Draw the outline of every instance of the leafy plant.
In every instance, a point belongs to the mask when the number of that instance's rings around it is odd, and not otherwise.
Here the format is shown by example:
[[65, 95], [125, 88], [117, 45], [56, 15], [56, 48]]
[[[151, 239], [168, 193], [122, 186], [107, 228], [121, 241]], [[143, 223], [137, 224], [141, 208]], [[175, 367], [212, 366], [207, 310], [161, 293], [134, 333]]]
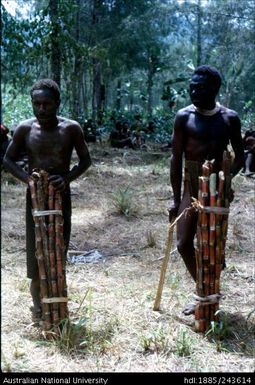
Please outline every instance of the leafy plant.
[[187, 333], [187, 330], [186, 330], [182, 328], [181, 329], [178, 334], [176, 341], [176, 353], [180, 356], [188, 356], [191, 354], [192, 346], [191, 339]]
[[161, 324], [160, 324], [157, 330], [150, 331], [141, 337], [141, 342], [144, 352], [158, 352], [162, 351], [164, 352], [167, 350], [168, 340], [165, 332]]
[[112, 193], [112, 202], [118, 213], [127, 217], [134, 215], [136, 210], [135, 210], [133, 202], [133, 194], [130, 188], [128, 187], [124, 189], [118, 189], [116, 192]]
[[[92, 291], [90, 287], [86, 292], [76, 313], [82, 310], [83, 315], [76, 318], [72, 323], [69, 319], [63, 320], [59, 326], [59, 331], [55, 335], [53, 334], [56, 346], [63, 352], [68, 354], [73, 353], [84, 353], [88, 352], [99, 353], [105, 353], [111, 345], [111, 337], [113, 336], [115, 328], [118, 324], [117, 319], [113, 317], [99, 325], [97, 329], [93, 329], [92, 320], [93, 309], [92, 304]], [[88, 294], [89, 305], [81, 307], [83, 303]]]
[[147, 247], [148, 247], [152, 248], [156, 246], [156, 241], [155, 234], [150, 230], [149, 229], [146, 233]]
[[215, 315], [219, 315], [220, 317], [219, 321], [211, 321], [211, 324], [205, 335], [207, 336], [211, 336], [214, 341], [215, 341], [216, 345], [217, 351], [227, 351], [227, 349], [223, 347], [222, 342], [223, 341], [228, 337], [233, 334], [232, 328], [229, 323], [228, 320], [227, 316], [223, 311], [219, 310], [215, 313]]
[[217, 340], [222, 340], [231, 334], [231, 330], [226, 314], [220, 310], [219, 310], [215, 313], [216, 317], [218, 315], [220, 315], [220, 317], [219, 321], [211, 321], [211, 324], [206, 334], [206, 336], [211, 334]]

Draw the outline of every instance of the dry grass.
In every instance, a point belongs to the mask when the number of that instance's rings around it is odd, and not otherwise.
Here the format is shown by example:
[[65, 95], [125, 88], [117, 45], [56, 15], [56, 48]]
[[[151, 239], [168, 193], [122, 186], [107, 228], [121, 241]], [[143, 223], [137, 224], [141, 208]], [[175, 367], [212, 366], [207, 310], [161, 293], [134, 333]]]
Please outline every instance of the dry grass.
[[[90, 148], [93, 159], [93, 165], [86, 175], [72, 184], [73, 202], [73, 223], [70, 249], [90, 251], [95, 248], [104, 254], [103, 262], [95, 264], [67, 265], [67, 278], [70, 301], [69, 305], [71, 324], [62, 339], [55, 342], [47, 342], [38, 329], [31, 325], [29, 283], [26, 277], [25, 258], [25, 187], [3, 173], [2, 182], [2, 371], [41, 372], [74, 372], [242, 372], [254, 370], [253, 342], [254, 324], [254, 279], [253, 270], [254, 232], [253, 228], [254, 212], [254, 181], [237, 175], [235, 182], [235, 200], [231, 207], [227, 256], [227, 268], [222, 274], [222, 291], [226, 297], [219, 306], [224, 313], [223, 320], [224, 336], [211, 333], [206, 337], [193, 331], [193, 316], [185, 317], [180, 314], [184, 304], [192, 298], [195, 287], [176, 251], [171, 256], [160, 312], [152, 311], [162, 260], [157, 260], [162, 256], [167, 228], [167, 215], [166, 208], [170, 197], [169, 176], [169, 156], [165, 154], [100, 148], [95, 145]], [[124, 191], [128, 188], [131, 192], [132, 215], [119, 215], [111, 199], [118, 189]]]

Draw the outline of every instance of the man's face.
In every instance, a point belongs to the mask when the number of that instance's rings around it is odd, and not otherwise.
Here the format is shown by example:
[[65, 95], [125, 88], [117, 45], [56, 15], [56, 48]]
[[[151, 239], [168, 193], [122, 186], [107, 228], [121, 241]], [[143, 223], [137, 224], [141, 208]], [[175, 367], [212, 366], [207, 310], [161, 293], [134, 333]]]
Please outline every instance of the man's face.
[[195, 106], [203, 109], [207, 109], [214, 108], [215, 100], [217, 93], [216, 89], [211, 84], [208, 80], [207, 76], [205, 75], [194, 74], [191, 81], [189, 91], [190, 97], [192, 102]]
[[32, 94], [32, 105], [34, 114], [40, 123], [41, 122], [46, 122], [56, 117], [58, 106], [59, 108], [59, 102], [55, 100], [53, 95], [51, 91], [46, 89], [43, 89], [39, 90], [34, 90]]

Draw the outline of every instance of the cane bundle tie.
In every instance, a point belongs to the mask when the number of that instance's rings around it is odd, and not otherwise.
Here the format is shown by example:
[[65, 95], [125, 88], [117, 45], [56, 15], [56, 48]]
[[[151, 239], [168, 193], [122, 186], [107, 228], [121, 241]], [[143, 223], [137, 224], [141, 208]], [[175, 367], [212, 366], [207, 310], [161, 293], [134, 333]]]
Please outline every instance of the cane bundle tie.
[[68, 302], [68, 298], [66, 297], [53, 297], [49, 298], [42, 298], [41, 302], [44, 303], [55, 303]]
[[192, 198], [192, 206], [198, 211], [207, 213], [211, 213], [221, 215], [229, 215], [230, 209], [225, 207], [221, 207], [203, 206], [196, 198]]
[[[36, 254], [38, 265], [40, 284], [40, 292], [42, 307], [43, 330], [47, 332], [51, 329], [58, 334], [60, 322], [68, 317], [66, 276], [65, 267], [65, 250], [63, 233], [62, 197], [59, 191], [55, 191], [52, 184], [48, 182], [48, 173], [43, 170], [38, 170], [32, 173], [32, 177], [29, 182], [32, 202], [32, 213], [35, 224]], [[49, 338], [53, 334], [47, 333]]]
[[37, 217], [53, 215], [62, 215], [62, 211], [60, 210], [41, 210], [43, 211], [37, 210], [32, 210], [32, 213], [33, 217]]
[[215, 304], [219, 303], [220, 299], [221, 299], [224, 297], [220, 294], [212, 294], [204, 297], [200, 297], [200, 296], [194, 294], [194, 297], [195, 301], [200, 302], [202, 305]]
[[220, 296], [220, 277], [222, 268], [225, 262], [225, 247], [227, 235], [229, 208], [229, 196], [231, 184], [231, 176], [230, 172], [231, 162], [231, 157], [229, 152], [225, 151], [223, 155], [222, 169], [217, 175], [214, 171], [214, 161], [206, 161], [202, 166], [202, 174], [198, 179], [198, 199], [193, 199], [192, 205], [198, 212], [198, 216], [195, 253], [196, 259], [196, 287], [197, 291], [195, 313], [195, 330], [199, 332], [205, 332], [213, 321], [218, 321], [218, 313]]

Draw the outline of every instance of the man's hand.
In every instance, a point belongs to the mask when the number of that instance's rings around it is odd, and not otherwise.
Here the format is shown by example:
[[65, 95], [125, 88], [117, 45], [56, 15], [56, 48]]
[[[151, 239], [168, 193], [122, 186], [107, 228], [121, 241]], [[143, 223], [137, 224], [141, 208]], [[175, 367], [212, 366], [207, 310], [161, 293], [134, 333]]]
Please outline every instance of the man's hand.
[[179, 204], [175, 204], [168, 209], [169, 215], [169, 222], [171, 223], [173, 219], [177, 217], [178, 212], [179, 208]]
[[66, 182], [65, 180], [62, 176], [58, 175], [52, 175], [50, 176], [49, 176], [48, 180], [53, 186], [56, 191], [60, 191], [61, 192], [65, 190], [66, 186]]

